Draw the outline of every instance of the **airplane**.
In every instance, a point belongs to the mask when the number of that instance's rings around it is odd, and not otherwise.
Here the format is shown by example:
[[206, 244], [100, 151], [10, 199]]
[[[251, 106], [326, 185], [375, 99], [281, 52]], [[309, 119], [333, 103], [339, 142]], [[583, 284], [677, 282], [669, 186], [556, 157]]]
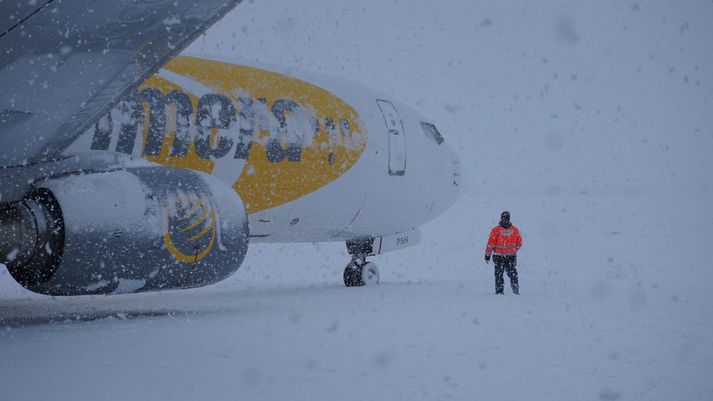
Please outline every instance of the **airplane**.
[[12, 56], [0, 62], [0, 174], [0, 260], [17, 282], [30, 291], [50, 295], [119, 294], [199, 287], [217, 282], [233, 274], [244, 261], [249, 243], [345, 241], [351, 259], [343, 270], [344, 284], [349, 287], [378, 284], [379, 270], [367, 257], [418, 244], [421, 227], [455, 203], [460, 185], [460, 162], [433, 122], [388, 95], [349, 80], [216, 56], [179, 54], [194, 38], [239, 2], [233, 1], [136, 3], [126, 0], [79, 12], [74, 1], [15, 10], [17, 26], [1, 27], [0, 50]]

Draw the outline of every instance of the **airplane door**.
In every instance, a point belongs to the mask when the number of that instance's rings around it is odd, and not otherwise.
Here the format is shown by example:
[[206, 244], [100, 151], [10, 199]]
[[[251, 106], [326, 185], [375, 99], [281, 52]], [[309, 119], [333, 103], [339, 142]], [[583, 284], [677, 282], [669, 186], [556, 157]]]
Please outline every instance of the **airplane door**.
[[392, 103], [385, 100], [377, 99], [376, 101], [383, 115], [387, 131], [389, 152], [388, 159], [388, 169], [389, 175], [398, 176], [402, 176], [405, 174], [406, 162], [406, 149], [405, 132], [402, 121], [396, 109]]

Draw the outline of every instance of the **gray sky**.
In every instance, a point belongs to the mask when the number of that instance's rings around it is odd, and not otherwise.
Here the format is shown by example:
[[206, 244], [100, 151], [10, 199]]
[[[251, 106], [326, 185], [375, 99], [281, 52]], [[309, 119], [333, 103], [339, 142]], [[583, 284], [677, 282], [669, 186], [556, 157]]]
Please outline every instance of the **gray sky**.
[[411, 105], [437, 123], [447, 140], [459, 151], [469, 187], [488, 188], [505, 185], [512, 192], [565, 193], [658, 194], [667, 193], [710, 194], [713, 145], [713, 12], [713, 1], [655, 1], [621, 2], [556, 1], [540, 2], [505, 1], [387, 2], [368, 0], [352, 3], [311, 0], [297, 3], [267, 0], [243, 3], [195, 43], [188, 51], [223, 54], [348, 78], [378, 88]]

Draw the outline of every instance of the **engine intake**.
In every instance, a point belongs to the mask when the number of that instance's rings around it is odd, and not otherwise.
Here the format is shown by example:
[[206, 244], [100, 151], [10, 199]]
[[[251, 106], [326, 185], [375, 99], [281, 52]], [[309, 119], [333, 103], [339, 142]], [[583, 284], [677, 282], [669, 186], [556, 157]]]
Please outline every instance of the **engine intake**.
[[86, 174], [69, 174], [35, 183], [35, 188], [24, 200], [0, 211], [0, 259], [19, 283], [31, 291], [51, 295], [68, 295], [125, 293], [199, 287], [220, 281], [236, 271], [244, 259], [248, 245], [248, 224], [244, 206], [236, 192], [211, 176], [187, 170], [149, 166]]

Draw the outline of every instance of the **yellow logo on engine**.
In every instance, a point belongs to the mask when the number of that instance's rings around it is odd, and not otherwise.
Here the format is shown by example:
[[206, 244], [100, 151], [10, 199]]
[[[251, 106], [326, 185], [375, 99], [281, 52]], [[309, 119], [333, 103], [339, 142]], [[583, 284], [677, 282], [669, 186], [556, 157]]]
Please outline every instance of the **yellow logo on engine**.
[[165, 208], [163, 241], [168, 251], [179, 261], [185, 263], [194, 263], [204, 258], [211, 250], [215, 244], [217, 217], [215, 212], [209, 203], [198, 197], [184, 194], [174, 197]]

